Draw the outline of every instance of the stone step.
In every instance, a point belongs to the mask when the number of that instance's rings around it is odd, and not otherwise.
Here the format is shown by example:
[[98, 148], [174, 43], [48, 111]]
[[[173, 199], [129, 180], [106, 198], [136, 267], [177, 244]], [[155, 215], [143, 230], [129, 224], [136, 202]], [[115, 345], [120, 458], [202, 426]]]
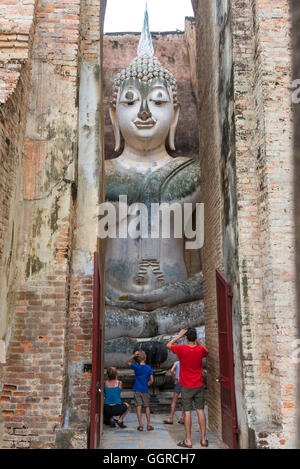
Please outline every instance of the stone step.
[[[135, 380], [134, 372], [132, 370], [128, 369], [121, 369], [120, 368], [118, 377], [123, 383], [123, 390], [131, 390], [133, 387]], [[174, 388], [174, 382], [173, 378], [169, 372], [165, 375], [165, 381], [163, 387], [160, 388], [161, 391], [168, 391], [172, 393]], [[204, 371], [203, 378], [204, 384], [206, 387], [206, 375]]]
[[[151, 413], [156, 414], [169, 413], [174, 391], [174, 382], [173, 378], [170, 373], [165, 375], [165, 382], [164, 387], [156, 388], [154, 397], [153, 398], [153, 389], [151, 386], [149, 389], [150, 401], [150, 405]], [[135, 411], [134, 397], [134, 393], [133, 388], [135, 380], [134, 372], [129, 369], [118, 369], [119, 373], [118, 377], [123, 383], [122, 399], [129, 403], [131, 406], [131, 410]], [[182, 411], [181, 402], [181, 397], [179, 396], [176, 406], [176, 411]], [[206, 377], [204, 374], [204, 383], [206, 386]]]
[[[156, 395], [160, 398], [159, 399], [169, 400], [171, 401], [173, 397], [173, 392], [171, 391], [163, 391], [161, 392], [154, 395]], [[125, 390], [123, 391], [122, 392], [122, 399], [133, 399], [134, 397], [134, 391], [130, 390]], [[150, 396], [153, 395], [151, 391], [151, 389], [149, 393]], [[180, 400], [180, 397], [179, 398]]]
[[[173, 396], [173, 391], [162, 391], [157, 394], [153, 395], [151, 390], [149, 393], [150, 399], [150, 407], [151, 413], [157, 414], [161, 413], [169, 413], [172, 400]], [[133, 412], [135, 408], [134, 397], [134, 391], [130, 390], [124, 390], [122, 393], [122, 399], [129, 403], [131, 405], [131, 409]], [[179, 396], [176, 406], [176, 411], [182, 411], [181, 404], [181, 399]]]

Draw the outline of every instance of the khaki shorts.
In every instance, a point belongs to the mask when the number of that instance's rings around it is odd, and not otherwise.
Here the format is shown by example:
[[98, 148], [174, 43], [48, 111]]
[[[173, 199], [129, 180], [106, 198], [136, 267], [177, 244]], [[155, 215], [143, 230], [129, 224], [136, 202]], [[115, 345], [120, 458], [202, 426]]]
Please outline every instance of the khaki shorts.
[[136, 406], [140, 406], [149, 407], [150, 405], [149, 398], [149, 394], [147, 393], [135, 392], [134, 396], [135, 404]]
[[182, 406], [184, 411], [191, 411], [195, 409], [198, 410], [202, 410], [204, 409], [205, 401], [205, 393], [204, 386], [203, 386], [196, 388], [187, 388], [182, 386], [181, 388]]

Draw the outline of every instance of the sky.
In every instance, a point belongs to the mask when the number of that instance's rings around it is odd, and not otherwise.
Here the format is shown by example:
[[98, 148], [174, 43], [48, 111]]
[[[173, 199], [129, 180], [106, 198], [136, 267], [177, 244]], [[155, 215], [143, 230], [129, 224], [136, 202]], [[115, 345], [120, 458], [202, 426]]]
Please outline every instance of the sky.
[[[141, 32], [143, 22], [146, 0], [107, 0], [104, 29], [104, 33], [113, 32]], [[191, 0], [147, 0], [148, 6], [150, 29], [153, 32], [184, 30], [184, 20], [186, 16], [194, 16]]]

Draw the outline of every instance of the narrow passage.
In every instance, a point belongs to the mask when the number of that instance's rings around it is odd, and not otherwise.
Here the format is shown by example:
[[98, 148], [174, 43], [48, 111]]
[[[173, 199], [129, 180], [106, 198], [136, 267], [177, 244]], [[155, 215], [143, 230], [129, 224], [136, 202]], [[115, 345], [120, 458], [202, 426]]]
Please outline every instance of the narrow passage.
[[[148, 432], [144, 428], [143, 432], [137, 432], [137, 418], [135, 413], [131, 412], [124, 422], [128, 427], [124, 429], [120, 429], [119, 427], [113, 428], [104, 425], [101, 449], [181, 449], [176, 444], [183, 439], [185, 434], [183, 425], [177, 423], [181, 413], [177, 411], [173, 425], [167, 425], [163, 424], [163, 420], [168, 418], [168, 414], [151, 414], [151, 422], [155, 429], [154, 431]], [[196, 414], [193, 412], [193, 420], [192, 435], [193, 449], [200, 449], [207, 450], [200, 447], [200, 436], [198, 423]], [[208, 431], [209, 449], [226, 449], [227, 447], [212, 433]], [[146, 419], [144, 415], [144, 421], [146, 424]]]

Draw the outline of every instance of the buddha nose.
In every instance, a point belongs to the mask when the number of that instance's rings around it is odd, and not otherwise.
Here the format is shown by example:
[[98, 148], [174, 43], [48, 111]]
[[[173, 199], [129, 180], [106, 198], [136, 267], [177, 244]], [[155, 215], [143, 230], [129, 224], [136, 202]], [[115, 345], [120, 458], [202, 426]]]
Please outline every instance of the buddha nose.
[[152, 117], [152, 114], [148, 106], [147, 100], [143, 100], [138, 114], [138, 118], [142, 120], [142, 121], [146, 121], [148, 119]]

